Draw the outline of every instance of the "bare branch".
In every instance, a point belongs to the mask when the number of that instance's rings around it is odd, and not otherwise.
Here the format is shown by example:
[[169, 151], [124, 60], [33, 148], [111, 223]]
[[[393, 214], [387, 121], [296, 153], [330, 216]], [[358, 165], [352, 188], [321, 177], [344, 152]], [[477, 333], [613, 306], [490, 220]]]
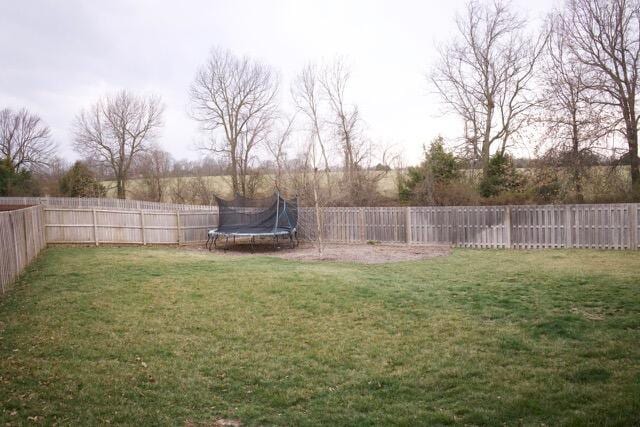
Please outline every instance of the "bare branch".
[[253, 160], [253, 151], [265, 142], [274, 119], [277, 115], [277, 107], [276, 98], [278, 90], [278, 80], [271, 68], [245, 57], [239, 58], [228, 51], [213, 49], [207, 62], [198, 72], [190, 90], [192, 109], [191, 114], [193, 118], [201, 123], [203, 129], [211, 134], [212, 143], [208, 148], [213, 154], [224, 153], [230, 161], [233, 192], [247, 195], [247, 176]]
[[463, 120], [465, 132], [464, 139], [469, 146], [468, 152], [472, 157], [472, 161], [480, 160], [485, 170], [495, 142], [500, 141], [502, 152], [524, 124], [529, 110], [536, 103], [530, 85], [536, 64], [546, 42], [546, 35], [542, 34], [532, 41], [525, 33], [525, 21], [512, 12], [507, 5], [499, 1], [485, 4], [472, 1], [467, 4], [465, 12], [457, 18], [458, 37], [439, 49], [440, 55], [439, 62], [429, 76], [430, 81], [447, 106]]
[[636, 109], [640, 53], [640, 2], [636, 0], [568, 0], [566, 12], [560, 15], [568, 48], [576, 61], [583, 65], [586, 71], [582, 80], [591, 93], [593, 101], [607, 107], [615, 106], [618, 113], [612, 124], [618, 122], [621, 126], [615, 130], [624, 135], [628, 148], [628, 155], [630, 159], [632, 188], [640, 196], [640, 159], [638, 159], [638, 121], [640, 115]]
[[50, 128], [36, 115], [30, 112], [26, 108], [16, 111], [7, 108], [0, 111], [0, 154], [3, 158], [8, 160], [15, 170], [27, 169], [32, 170], [39, 169], [48, 165], [54, 154], [56, 147], [51, 138]]
[[162, 125], [163, 106], [159, 97], [151, 96], [144, 98], [123, 90], [115, 94], [100, 98], [94, 105], [80, 113], [75, 120], [75, 133], [74, 148], [81, 154], [97, 161], [110, 167], [116, 180], [117, 194], [119, 198], [126, 198], [126, 184], [132, 164], [139, 154], [148, 148], [150, 142], [156, 137], [156, 133]]

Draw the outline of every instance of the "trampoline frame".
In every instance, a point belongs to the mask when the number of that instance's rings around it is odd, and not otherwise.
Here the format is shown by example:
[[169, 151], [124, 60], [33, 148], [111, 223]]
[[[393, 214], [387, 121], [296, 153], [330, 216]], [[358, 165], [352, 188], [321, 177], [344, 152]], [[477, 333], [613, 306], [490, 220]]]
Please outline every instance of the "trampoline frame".
[[299, 241], [296, 228], [289, 230], [285, 230], [270, 232], [231, 232], [219, 231], [216, 229], [208, 231], [208, 238], [205, 246], [210, 252], [213, 248], [217, 248], [217, 242], [220, 237], [224, 238], [224, 245], [223, 250], [227, 252], [229, 244], [229, 239], [232, 238], [232, 244], [236, 245], [236, 238], [250, 238], [251, 253], [255, 253], [255, 241], [256, 237], [260, 238], [271, 237], [273, 238], [273, 246], [275, 250], [281, 236], [282, 237], [288, 238], [292, 249], [299, 246]]

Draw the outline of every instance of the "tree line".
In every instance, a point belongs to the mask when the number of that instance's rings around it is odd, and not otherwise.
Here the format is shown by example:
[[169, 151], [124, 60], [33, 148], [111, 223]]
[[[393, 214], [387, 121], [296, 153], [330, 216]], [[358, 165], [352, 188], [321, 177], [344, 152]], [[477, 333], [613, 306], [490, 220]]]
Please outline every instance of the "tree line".
[[[156, 144], [163, 125], [164, 104], [160, 97], [124, 90], [103, 96], [79, 112], [73, 120], [73, 147], [83, 160], [70, 166], [57, 157], [50, 130], [40, 117], [25, 108], [0, 110], [0, 194], [61, 194], [77, 196], [104, 196], [108, 192], [104, 180], [112, 181], [116, 197], [209, 204], [213, 192], [254, 196], [266, 187], [301, 196], [304, 203], [319, 205], [352, 205], [406, 203], [444, 204], [475, 203], [531, 203], [640, 200], [640, 165], [638, 157], [638, 113], [636, 109], [640, 47], [640, 2], [636, 0], [568, 0], [561, 8], [550, 13], [539, 29], [517, 12], [509, 2], [497, 1], [469, 1], [456, 17], [454, 34], [438, 46], [438, 54], [424, 84], [441, 100], [444, 112], [460, 122], [460, 137], [446, 141], [439, 137], [426, 146], [422, 164], [405, 169], [391, 148], [372, 143], [356, 102], [350, 97], [351, 73], [343, 58], [304, 65], [287, 89], [282, 87], [278, 73], [271, 65], [215, 47], [195, 74], [189, 90], [189, 116], [198, 123], [205, 137], [195, 148], [203, 155], [198, 162], [178, 161]], [[394, 180], [398, 196], [381, 196], [378, 187], [382, 180]], [[515, 159], [512, 154], [523, 148], [536, 153], [533, 159]], [[214, 184], [210, 176], [221, 177]]]

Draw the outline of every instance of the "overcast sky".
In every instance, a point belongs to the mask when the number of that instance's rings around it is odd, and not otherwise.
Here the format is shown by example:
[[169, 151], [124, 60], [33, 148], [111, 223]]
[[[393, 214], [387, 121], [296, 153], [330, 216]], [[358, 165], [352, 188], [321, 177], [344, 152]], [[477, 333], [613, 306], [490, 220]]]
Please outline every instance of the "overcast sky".
[[[351, 67], [352, 77], [349, 98], [359, 106], [369, 136], [377, 143], [396, 145], [409, 165], [421, 159], [422, 145], [439, 134], [452, 138], [460, 134], [459, 122], [450, 115], [443, 115], [439, 98], [430, 92], [424, 75], [435, 59], [435, 44], [449, 38], [455, 30], [454, 16], [465, 5], [462, 0], [436, 1], [300, 1], [162, 1], [152, 0], [110, 1], [1, 0], [0, 8], [0, 107], [27, 107], [42, 117], [50, 126], [61, 153], [68, 159], [77, 158], [71, 147], [71, 123], [79, 110], [92, 104], [101, 95], [123, 88], [137, 92], [160, 94], [165, 104], [165, 124], [157, 143], [178, 158], [196, 159], [200, 154], [193, 149], [194, 142], [201, 137], [195, 122], [188, 117], [188, 87], [213, 46], [227, 48], [240, 55], [247, 54], [273, 66], [280, 73], [282, 101], [288, 101], [290, 79], [308, 62], [342, 56]], [[559, 0], [517, 1], [514, 8], [534, 20], [540, 20]]]

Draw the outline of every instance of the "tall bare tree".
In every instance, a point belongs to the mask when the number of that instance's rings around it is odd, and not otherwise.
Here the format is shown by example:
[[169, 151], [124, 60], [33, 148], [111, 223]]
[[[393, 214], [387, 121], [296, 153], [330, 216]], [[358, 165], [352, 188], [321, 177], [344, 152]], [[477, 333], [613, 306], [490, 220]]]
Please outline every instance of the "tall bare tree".
[[296, 78], [291, 89], [293, 99], [298, 109], [306, 120], [308, 137], [303, 147], [303, 166], [302, 171], [304, 176], [311, 170], [311, 178], [309, 182], [312, 191], [315, 217], [315, 233], [318, 251], [322, 255], [324, 248], [322, 233], [323, 227], [321, 208], [327, 203], [323, 200], [319, 175], [319, 171], [323, 168], [326, 181], [325, 187], [329, 199], [331, 190], [331, 172], [328, 154], [327, 140], [324, 133], [324, 125], [325, 119], [323, 105], [323, 86], [320, 82], [320, 74], [316, 65], [312, 64], [307, 64]]
[[113, 172], [116, 182], [117, 198], [126, 198], [126, 186], [130, 170], [134, 160], [147, 148], [153, 139], [157, 136], [157, 132], [162, 125], [163, 106], [159, 97], [155, 96], [142, 97], [124, 90], [115, 94], [102, 97], [95, 104], [79, 113], [74, 123], [75, 131], [74, 146], [77, 152], [108, 166]]
[[[292, 95], [298, 111], [302, 113], [309, 139], [305, 159], [306, 164], [311, 164], [314, 172], [312, 183], [316, 181], [323, 169], [326, 180], [316, 191], [324, 201], [320, 205], [337, 201], [341, 203], [360, 204], [370, 201], [376, 190], [377, 183], [386, 172], [381, 173], [370, 170], [374, 151], [373, 146], [363, 133], [363, 124], [357, 105], [349, 102], [347, 95], [350, 78], [349, 69], [340, 58], [319, 67], [313, 64], [305, 66], [292, 84]], [[343, 191], [339, 198], [335, 197], [333, 181], [331, 175], [332, 153], [338, 153], [342, 164], [343, 178], [340, 183]], [[383, 163], [387, 156], [388, 150], [383, 150]]]
[[329, 122], [332, 127], [339, 148], [342, 153], [345, 178], [348, 190], [352, 193], [357, 190], [358, 173], [362, 168], [362, 162], [367, 155], [368, 142], [363, 137], [361, 130], [361, 121], [357, 105], [347, 103], [346, 92], [350, 77], [350, 71], [341, 59], [336, 59], [324, 68], [319, 81], [322, 87], [324, 96], [328, 103], [330, 114]]
[[295, 115], [279, 120], [279, 123], [268, 140], [266, 146], [274, 161], [274, 167], [275, 171], [274, 182], [275, 186], [278, 191], [282, 190], [283, 184], [283, 175], [287, 170], [287, 153], [289, 146], [290, 139], [294, 130]]
[[640, 117], [636, 108], [640, 54], [640, 2], [636, 0], [568, 0], [567, 9], [564, 15], [564, 34], [568, 42], [568, 46], [576, 60], [582, 63], [589, 70], [584, 81], [594, 93], [597, 102], [618, 109], [617, 129], [623, 136], [627, 143], [631, 172], [631, 180], [634, 193], [640, 197], [640, 162], [638, 158], [638, 122]]
[[202, 148], [215, 154], [222, 154], [227, 158], [230, 164], [232, 187], [234, 193], [247, 194], [247, 178], [256, 148], [264, 143], [277, 111], [278, 78], [270, 67], [245, 57], [239, 58], [228, 51], [213, 49], [205, 65], [200, 68], [190, 89], [193, 118], [200, 122], [204, 130], [211, 132], [211, 142]]
[[592, 157], [597, 145], [608, 132], [609, 128], [606, 122], [606, 112], [602, 105], [593, 102], [592, 93], [587, 83], [588, 71], [587, 67], [573, 56], [568, 45], [567, 34], [572, 30], [566, 27], [566, 21], [556, 15], [551, 17], [549, 23], [550, 35], [541, 69], [541, 97], [539, 107], [539, 118], [544, 126], [544, 140], [551, 142], [550, 152], [571, 170], [573, 188], [578, 199], [582, 199], [583, 176], [588, 162]]
[[310, 182], [313, 195], [314, 210], [315, 216], [315, 233], [318, 251], [321, 255], [324, 249], [323, 236], [323, 231], [324, 227], [321, 209], [326, 202], [322, 196], [319, 175], [319, 168], [322, 161], [320, 154], [322, 145], [316, 133], [312, 133], [303, 148], [304, 156], [304, 161], [303, 172], [305, 176], [310, 169], [311, 173], [311, 178]]
[[468, 2], [464, 13], [456, 17], [457, 37], [439, 48], [439, 62], [428, 77], [447, 106], [462, 118], [465, 130], [464, 141], [471, 146], [472, 161], [480, 160], [485, 176], [492, 149], [498, 142], [503, 153], [513, 137], [525, 123], [526, 113], [532, 107], [535, 98], [530, 86], [536, 63], [542, 51], [545, 37], [532, 38], [525, 34], [526, 21], [513, 12], [507, 4], [498, 0], [490, 3]]
[[297, 108], [306, 119], [308, 126], [308, 131], [311, 139], [315, 139], [316, 147], [321, 157], [321, 162], [317, 163], [319, 168], [322, 163], [325, 174], [327, 188], [331, 189], [331, 170], [328, 155], [328, 141], [324, 134], [326, 117], [323, 107], [323, 90], [319, 80], [319, 72], [318, 67], [314, 64], [307, 64], [296, 78], [292, 86], [292, 95]]
[[56, 147], [51, 138], [51, 133], [49, 128], [40, 117], [25, 108], [16, 111], [6, 108], [0, 111], [0, 154], [4, 160], [7, 160], [16, 171], [24, 169], [37, 169], [48, 165], [54, 154]]
[[139, 196], [144, 200], [160, 202], [166, 198], [168, 185], [167, 180], [173, 168], [173, 160], [171, 154], [157, 147], [153, 147], [140, 154], [136, 167], [136, 169], [142, 177], [143, 190]]

